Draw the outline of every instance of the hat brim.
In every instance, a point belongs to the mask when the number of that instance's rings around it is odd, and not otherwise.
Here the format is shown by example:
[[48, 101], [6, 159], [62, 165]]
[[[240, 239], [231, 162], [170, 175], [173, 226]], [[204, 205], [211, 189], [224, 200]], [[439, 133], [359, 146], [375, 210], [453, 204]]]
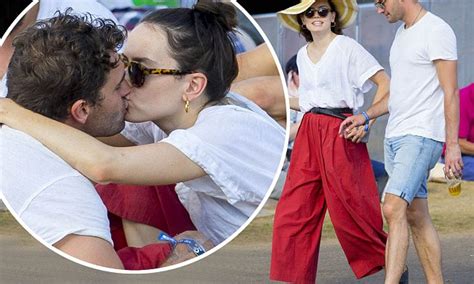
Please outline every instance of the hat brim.
[[[297, 20], [298, 15], [304, 12], [316, 2], [315, 0], [302, 0], [301, 2], [284, 10], [277, 12], [277, 16], [283, 24], [286, 27], [297, 32], [300, 32], [300, 26]], [[335, 6], [339, 16], [339, 22], [342, 28], [346, 28], [352, 24], [355, 20], [358, 12], [358, 8], [356, 0], [332, 0]]]

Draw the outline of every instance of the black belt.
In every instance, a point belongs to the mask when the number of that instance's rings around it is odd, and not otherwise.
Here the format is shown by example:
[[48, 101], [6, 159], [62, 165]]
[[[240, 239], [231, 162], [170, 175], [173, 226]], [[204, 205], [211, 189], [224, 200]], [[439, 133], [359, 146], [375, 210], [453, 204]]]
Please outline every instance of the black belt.
[[321, 114], [331, 116], [344, 120], [348, 117], [347, 116], [343, 114], [348, 113], [352, 114], [353, 112], [354, 111], [350, 108], [325, 108], [313, 107], [309, 112], [316, 114]]

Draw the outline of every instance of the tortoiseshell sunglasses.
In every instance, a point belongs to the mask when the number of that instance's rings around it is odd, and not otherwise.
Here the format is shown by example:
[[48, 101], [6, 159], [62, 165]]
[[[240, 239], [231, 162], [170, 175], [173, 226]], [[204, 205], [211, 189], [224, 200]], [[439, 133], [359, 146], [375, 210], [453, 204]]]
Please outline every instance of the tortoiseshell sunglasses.
[[127, 69], [128, 74], [132, 85], [137, 88], [143, 86], [146, 76], [154, 74], [159, 75], [184, 75], [194, 73], [189, 71], [184, 71], [173, 69], [167, 69], [157, 68], [151, 69], [147, 68], [140, 63], [139, 62], [131, 61], [124, 54], [120, 54], [119, 57], [124, 64]]

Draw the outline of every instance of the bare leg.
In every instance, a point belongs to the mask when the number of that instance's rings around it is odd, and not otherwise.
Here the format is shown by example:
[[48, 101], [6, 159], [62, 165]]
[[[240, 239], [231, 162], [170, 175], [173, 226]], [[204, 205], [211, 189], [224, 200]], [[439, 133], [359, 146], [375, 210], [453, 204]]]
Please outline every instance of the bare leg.
[[433, 225], [429, 214], [428, 203], [427, 199], [415, 198], [412, 203], [408, 208], [407, 215], [417, 253], [423, 268], [427, 282], [428, 283], [443, 283], [443, 278], [441, 266], [441, 248], [438, 235]]
[[123, 227], [128, 246], [131, 247], [142, 247], [149, 244], [158, 242], [157, 238], [161, 231], [161, 230], [151, 226], [139, 223], [134, 222], [126, 219], [122, 219]]
[[386, 269], [385, 284], [395, 284], [399, 283], [400, 278], [404, 270], [407, 255], [409, 235], [408, 232], [407, 209], [408, 203], [401, 198], [392, 194], [386, 193], [383, 206], [383, 213], [389, 227], [389, 233], [386, 248]]

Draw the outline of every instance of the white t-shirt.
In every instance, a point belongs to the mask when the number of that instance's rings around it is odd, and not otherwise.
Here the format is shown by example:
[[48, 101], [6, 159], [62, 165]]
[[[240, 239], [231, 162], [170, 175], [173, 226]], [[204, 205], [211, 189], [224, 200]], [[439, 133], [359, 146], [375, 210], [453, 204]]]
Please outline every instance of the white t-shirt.
[[220, 243], [237, 230], [249, 217], [259, 205], [271, 184], [279, 165], [284, 145], [285, 135], [284, 130], [273, 120], [253, 103], [240, 96], [233, 94], [228, 94], [229, 98], [238, 105], [222, 105], [209, 107], [201, 111], [196, 122], [191, 128], [175, 130], [167, 137], [161, 140], [165, 136], [153, 123], [128, 124], [122, 134], [130, 140], [138, 144], [145, 144], [159, 141], [171, 144], [197, 164], [208, 174], [204, 177], [177, 184], [176, 191], [181, 201], [187, 210], [196, 228], [211, 239], [216, 244]]
[[389, 118], [385, 136], [388, 138], [401, 136], [409, 134], [420, 136], [444, 142], [445, 138], [444, 99], [444, 93], [440, 85], [437, 75], [436, 68], [433, 61], [438, 59], [449, 60], [457, 60], [456, 37], [450, 26], [440, 18], [428, 12], [414, 25], [406, 30], [403, 24], [397, 31], [390, 53], [391, 79], [389, 105]]
[[3, 125], [0, 129], [0, 187], [5, 203], [29, 228], [33, 232], [47, 243], [52, 245], [70, 234], [100, 237], [112, 244], [107, 211], [105, 207], [91, 182], [32, 137], [24, 133]]
[[[100, 3], [95, 0], [41, 0], [39, 3], [39, 8], [37, 18], [37, 20], [41, 20], [48, 19], [54, 17], [57, 11], [65, 12], [70, 6], [73, 10], [73, 13], [77, 14], [90, 13], [94, 17], [98, 18], [111, 19], [118, 24], [117, 18], [112, 14], [113, 13]], [[0, 83], [0, 97], [6, 97], [7, 93], [6, 80], [6, 75], [4, 75]]]
[[307, 45], [303, 46], [298, 52], [297, 58], [300, 80], [300, 85], [298, 91], [300, 108], [302, 112], [308, 112], [312, 107], [335, 108], [343, 108], [348, 107], [353, 109], [357, 109], [363, 105], [364, 101], [363, 94], [369, 91], [373, 85], [369, 79], [377, 72], [383, 69], [374, 57], [369, 53], [358, 43], [349, 37], [338, 35], [330, 44], [318, 63], [314, 64], [308, 56]]

